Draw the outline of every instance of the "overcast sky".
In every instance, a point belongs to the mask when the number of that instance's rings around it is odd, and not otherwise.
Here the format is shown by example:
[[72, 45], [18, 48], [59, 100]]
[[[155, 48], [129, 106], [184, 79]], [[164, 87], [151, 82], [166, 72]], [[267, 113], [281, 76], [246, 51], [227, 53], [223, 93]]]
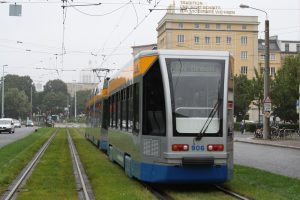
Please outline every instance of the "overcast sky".
[[[8, 65], [5, 69], [5, 73], [16, 74], [21, 76], [28, 75], [37, 83], [43, 83], [58, 78], [66, 82], [79, 81], [80, 73], [92, 73], [87, 70], [100, 67], [113, 68], [119, 68], [126, 64], [131, 58], [131, 46], [156, 43], [156, 29], [158, 21], [164, 16], [166, 10], [156, 10], [150, 13], [149, 9], [154, 7], [159, 8], [166, 8], [173, 1], [169, 0], [154, 0], [150, 1], [142, 0], [79, 0], [68, 1], [73, 5], [102, 3], [101, 5], [68, 7], [62, 9], [62, 0], [21, 0], [17, 1], [1, 0], [0, 1], [9, 3], [0, 3], [0, 72], [2, 77], [2, 65]], [[204, 0], [202, 4], [220, 6], [225, 10], [235, 11], [236, 15], [243, 15], [258, 16], [260, 24], [259, 29], [259, 38], [263, 38], [265, 14], [261, 12], [248, 9], [239, 9], [241, 3], [267, 11], [270, 22], [270, 35], [278, 35], [280, 40], [300, 40], [300, 5], [299, 0], [287, 0], [283, 1], [275, 0]], [[9, 16], [9, 4], [16, 3], [22, 6], [22, 16], [18, 17]], [[65, 13], [65, 25], [63, 30], [63, 9]], [[175, 4], [179, 7], [179, 0]], [[60, 55], [65, 52], [64, 56]]]

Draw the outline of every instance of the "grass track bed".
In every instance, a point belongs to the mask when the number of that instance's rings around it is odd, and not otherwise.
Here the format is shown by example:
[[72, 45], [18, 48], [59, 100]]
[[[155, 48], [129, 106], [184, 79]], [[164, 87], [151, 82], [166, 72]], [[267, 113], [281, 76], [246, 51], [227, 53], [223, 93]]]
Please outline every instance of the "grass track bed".
[[6, 190], [9, 185], [34, 156], [35, 154], [49, 137], [51, 133], [55, 129], [47, 128], [42, 128], [37, 131], [31, 134], [26, 137], [5, 146], [0, 149], [0, 195]]
[[[300, 199], [300, 180], [287, 177], [271, 173], [257, 169], [243, 166], [235, 165], [234, 172], [234, 179], [227, 183], [223, 185], [233, 191], [246, 196], [252, 199], [264, 199], [262, 200], [277, 199], [296, 200]], [[176, 199], [184, 199], [188, 200], [199, 199], [233, 199], [233, 197], [226, 195], [222, 192], [217, 190], [213, 187], [205, 185], [184, 185], [186, 186], [178, 185], [168, 186], [164, 185], [166, 186], [161, 186], [165, 192], [166, 192]], [[107, 173], [111, 173], [108, 170]]]
[[120, 200], [118, 199], [127, 200], [145, 200], [156, 199], [149, 191], [142, 186], [136, 181], [128, 178], [120, 167], [110, 162], [107, 157], [88, 141], [79, 133], [72, 128], [70, 131], [75, 144], [79, 155], [88, 176], [94, 192], [96, 199], [107, 200]]
[[264, 171], [248, 167], [240, 166], [235, 166], [234, 173], [234, 179], [231, 181], [225, 184], [225, 186], [234, 191], [245, 195], [254, 199], [267, 199], [265, 200], [274, 199], [278, 200], [280, 199], [285, 200], [283, 199], [290, 200], [296, 200], [300, 199], [300, 180], [278, 175]]
[[19, 194], [18, 199], [41, 199], [45, 200], [62, 199], [78, 199], [77, 195], [75, 179], [74, 177], [72, 163], [66, 131], [66, 129], [60, 129], [54, 139], [50, 144], [48, 148], [42, 157], [40, 161], [34, 170], [31, 176], [28, 180], [26, 184], [22, 189], [22, 192]]

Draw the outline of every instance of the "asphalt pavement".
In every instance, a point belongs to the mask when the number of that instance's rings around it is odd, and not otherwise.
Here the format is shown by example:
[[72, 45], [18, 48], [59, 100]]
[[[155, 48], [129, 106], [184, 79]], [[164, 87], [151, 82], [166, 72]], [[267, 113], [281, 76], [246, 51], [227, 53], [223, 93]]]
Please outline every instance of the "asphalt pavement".
[[6, 132], [1, 132], [0, 135], [0, 148], [15, 141], [25, 137], [30, 134], [34, 132], [34, 130], [38, 127], [24, 127], [24, 126], [20, 128], [15, 128], [15, 133], [11, 134], [10, 134]]
[[298, 179], [300, 179], [300, 137], [298, 136], [277, 140], [271, 140], [255, 139], [252, 133], [242, 134], [238, 132], [235, 132], [234, 141], [235, 139], [234, 148], [234, 160], [235, 164], [253, 167], [274, 173]]

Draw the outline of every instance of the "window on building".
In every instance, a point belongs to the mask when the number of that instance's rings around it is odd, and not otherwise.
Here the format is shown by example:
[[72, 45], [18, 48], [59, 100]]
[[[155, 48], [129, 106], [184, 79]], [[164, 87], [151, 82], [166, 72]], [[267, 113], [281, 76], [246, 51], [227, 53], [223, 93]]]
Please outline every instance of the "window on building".
[[220, 44], [221, 42], [221, 37], [217, 36], [216, 39], [216, 44]]
[[200, 39], [199, 36], [194, 36], [194, 42], [195, 44], [199, 44], [200, 43]]
[[264, 54], [262, 54], [258, 57], [260, 57], [260, 60], [264, 60]]
[[264, 74], [264, 67], [260, 67], [260, 73], [263, 74]]
[[247, 30], [247, 25], [242, 25], [242, 30]]
[[247, 44], [247, 36], [241, 36], [241, 44], [245, 44], [243, 45]]
[[183, 23], [178, 23], [178, 27], [181, 28], [183, 28]]
[[271, 53], [270, 56], [270, 60], [275, 61], [276, 59], [276, 57], [274, 53]]
[[241, 51], [241, 59], [247, 59], [247, 51]]
[[275, 67], [270, 67], [270, 74], [271, 76], [275, 76], [276, 72], [276, 71]]
[[288, 52], [289, 52], [289, 43], [285, 43], [285, 51]]
[[231, 44], [232, 40], [233, 39], [229, 36], [227, 36], [226, 40], [227, 44]]
[[227, 30], [231, 30], [232, 29], [231, 24], [227, 24]]
[[210, 42], [210, 37], [205, 37], [205, 44], [209, 44]]
[[200, 24], [199, 23], [195, 23], [194, 26], [194, 28], [199, 29], [200, 28]]
[[177, 35], [177, 42], [180, 43], [184, 43], [184, 35]]
[[241, 66], [241, 74], [247, 75], [247, 66]]
[[300, 44], [296, 44], [296, 51], [299, 52], [300, 52]]
[[216, 28], [217, 30], [221, 29], [221, 24], [216, 24]]
[[208, 29], [210, 28], [210, 24], [205, 24], [205, 28]]

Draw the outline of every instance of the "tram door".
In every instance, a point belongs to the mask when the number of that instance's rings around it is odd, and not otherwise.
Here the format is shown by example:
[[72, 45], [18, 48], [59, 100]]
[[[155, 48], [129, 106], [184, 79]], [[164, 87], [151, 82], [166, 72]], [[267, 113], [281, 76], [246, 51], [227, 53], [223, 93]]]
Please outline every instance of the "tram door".
[[158, 59], [149, 70], [144, 77], [143, 82], [143, 115], [142, 132], [142, 136], [143, 156], [160, 157], [161, 151], [161, 147], [162, 137], [166, 137], [166, 120], [165, 105], [164, 92], [160, 67]]

